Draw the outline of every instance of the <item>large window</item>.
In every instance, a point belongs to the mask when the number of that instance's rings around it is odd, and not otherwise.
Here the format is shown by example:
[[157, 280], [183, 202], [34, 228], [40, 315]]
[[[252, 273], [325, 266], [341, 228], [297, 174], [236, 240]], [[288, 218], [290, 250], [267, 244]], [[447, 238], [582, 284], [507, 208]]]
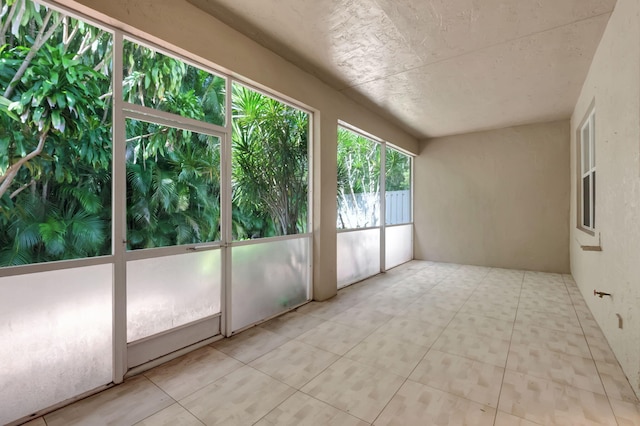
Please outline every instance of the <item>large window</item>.
[[111, 64], [113, 37], [107, 32], [29, 1], [15, 1], [5, 5], [0, 30], [0, 267], [103, 255], [111, 253], [111, 233], [112, 93]]
[[592, 232], [595, 228], [595, 213], [596, 191], [595, 134], [595, 111], [592, 107], [580, 129], [579, 138], [580, 172], [579, 211], [579, 226], [584, 229]]
[[240, 84], [233, 83], [232, 179], [233, 193], [232, 216], [232, 236], [234, 240], [240, 240], [307, 233], [308, 227], [308, 195], [309, 165], [308, 156], [309, 114]]
[[380, 225], [380, 160], [381, 144], [376, 142], [350, 130], [338, 127], [338, 152], [337, 160], [338, 174], [337, 178], [338, 196], [338, 204], [337, 225], [338, 229], [349, 229], [375, 227]]
[[411, 157], [392, 148], [386, 146], [385, 167], [385, 224], [392, 225], [410, 223], [412, 219], [411, 215], [412, 211], [411, 193]]

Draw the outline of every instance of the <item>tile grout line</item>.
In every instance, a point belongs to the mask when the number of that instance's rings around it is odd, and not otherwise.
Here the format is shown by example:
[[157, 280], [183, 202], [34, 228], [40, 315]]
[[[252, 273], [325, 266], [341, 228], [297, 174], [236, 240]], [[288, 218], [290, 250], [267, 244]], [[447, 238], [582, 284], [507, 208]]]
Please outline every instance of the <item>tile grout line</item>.
[[506, 377], [507, 367], [513, 336], [515, 329], [515, 325], [520, 304], [520, 299], [522, 294], [522, 290], [524, 283], [526, 275], [526, 271], [523, 271], [520, 287], [520, 291], [518, 297], [518, 303], [516, 307], [516, 315], [514, 316], [512, 329], [511, 336], [509, 340], [509, 347], [507, 352], [507, 356], [505, 360], [504, 368], [500, 388], [498, 395], [498, 400], [496, 404], [496, 414], [494, 418], [494, 426], [495, 426], [499, 410], [499, 405], [503, 390], [505, 377]]

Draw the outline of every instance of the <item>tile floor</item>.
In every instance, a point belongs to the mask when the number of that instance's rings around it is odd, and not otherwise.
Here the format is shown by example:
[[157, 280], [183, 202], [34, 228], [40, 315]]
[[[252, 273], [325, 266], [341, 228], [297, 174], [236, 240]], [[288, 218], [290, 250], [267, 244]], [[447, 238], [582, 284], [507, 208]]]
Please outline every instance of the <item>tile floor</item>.
[[571, 276], [415, 261], [340, 291], [334, 299], [323, 303], [313, 302], [262, 325], [193, 352], [129, 380], [123, 384], [32, 421], [29, 426], [114, 424], [119, 425], [490, 425], [640, 425], [640, 405]]

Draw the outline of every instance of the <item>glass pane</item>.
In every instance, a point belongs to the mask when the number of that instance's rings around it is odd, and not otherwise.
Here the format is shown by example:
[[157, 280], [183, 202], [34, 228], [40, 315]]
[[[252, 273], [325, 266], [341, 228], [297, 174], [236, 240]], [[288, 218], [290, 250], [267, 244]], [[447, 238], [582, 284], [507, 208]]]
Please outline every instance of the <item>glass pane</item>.
[[385, 269], [390, 269], [401, 264], [409, 261], [413, 259], [413, 227], [412, 223], [407, 225], [385, 228]]
[[583, 159], [582, 166], [582, 174], [586, 173], [590, 168], [590, 143], [589, 145], [590, 131], [589, 122], [586, 122], [582, 129], [581, 147], [582, 161]]
[[592, 228], [595, 228], [596, 203], [596, 172], [595, 169], [592, 173], [592, 183], [593, 187], [592, 192], [592, 200], [593, 200], [591, 205], [592, 209]]
[[595, 137], [596, 133], [595, 132], [595, 113], [592, 113], [590, 120], [591, 124], [590, 135], [591, 133], [591, 139], [590, 143], [591, 147], [591, 168], [595, 167], [596, 163]]
[[160, 53], [131, 41], [125, 40], [123, 56], [124, 74], [123, 88], [124, 100], [128, 102], [164, 111], [185, 117], [223, 126], [225, 122], [225, 102], [226, 80], [222, 77], [207, 72], [179, 60]]
[[391, 225], [411, 222], [411, 157], [393, 149], [387, 147], [386, 151], [385, 198], [385, 220], [387, 225]]
[[587, 227], [591, 227], [591, 218], [590, 187], [590, 179], [589, 175], [582, 179], [583, 183], [583, 190], [582, 194], [583, 206], [583, 226]]
[[265, 319], [286, 311], [290, 308], [309, 300], [310, 264], [309, 238], [301, 238], [288, 240], [245, 245], [232, 248], [232, 330], [235, 331]]
[[308, 228], [308, 154], [309, 114], [235, 83], [233, 89], [232, 175], [233, 182], [232, 235], [234, 240], [239, 240], [306, 233]]
[[0, 365], [0, 424], [5, 424], [111, 382], [113, 357], [112, 338], [112, 265], [102, 265], [0, 278]]
[[[48, 8], [28, 0], [24, 0], [18, 13], [1, 13], [0, 27], [11, 31], [0, 51], [0, 93], [8, 100], [0, 102], [0, 255], [0, 266], [7, 266], [97, 256], [111, 253], [111, 183], [112, 133], [111, 64], [112, 34], [54, 11], [47, 20]], [[39, 31], [48, 35], [32, 59], [26, 57]]]
[[220, 141], [217, 137], [151, 123], [127, 119], [127, 166], [127, 249], [139, 249], [215, 241], [220, 239]]
[[127, 341], [130, 342], [216, 314], [220, 312], [221, 280], [221, 259], [220, 250], [210, 250], [200, 252], [132, 261], [127, 262]]
[[337, 202], [338, 206], [337, 219], [337, 229], [349, 229], [379, 226], [380, 219], [380, 144], [368, 139], [349, 130], [338, 127], [338, 151]]
[[337, 272], [338, 288], [351, 284], [377, 274], [380, 272], [380, 229], [368, 229], [359, 231], [343, 232], [337, 234]]

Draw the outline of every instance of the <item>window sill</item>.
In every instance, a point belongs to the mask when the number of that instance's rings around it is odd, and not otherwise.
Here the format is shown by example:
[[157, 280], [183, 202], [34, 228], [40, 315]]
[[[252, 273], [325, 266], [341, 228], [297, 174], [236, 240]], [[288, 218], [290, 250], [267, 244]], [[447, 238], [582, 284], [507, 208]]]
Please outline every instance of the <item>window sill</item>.
[[585, 233], [576, 236], [576, 241], [579, 245], [582, 251], [599, 252], [603, 251], [601, 243], [601, 234], [588, 230], [579, 227], [577, 228]]

